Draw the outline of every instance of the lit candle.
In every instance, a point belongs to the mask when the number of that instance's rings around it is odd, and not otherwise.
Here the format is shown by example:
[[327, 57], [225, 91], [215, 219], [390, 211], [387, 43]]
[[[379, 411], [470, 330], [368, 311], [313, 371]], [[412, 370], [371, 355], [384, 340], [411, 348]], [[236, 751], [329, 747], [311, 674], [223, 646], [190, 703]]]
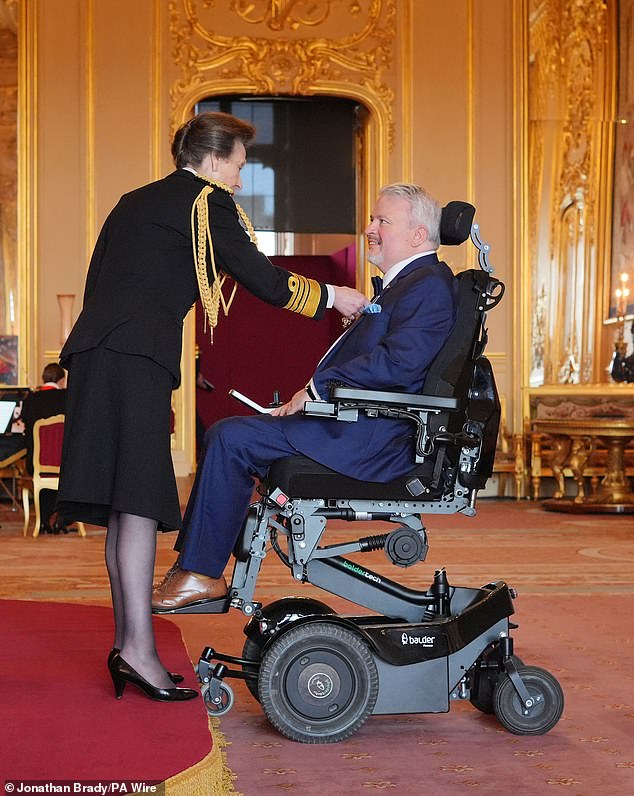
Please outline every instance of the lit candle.
[[617, 315], [619, 319], [624, 317], [627, 311], [628, 300], [630, 295], [630, 291], [627, 285], [629, 278], [628, 273], [622, 272], [619, 277], [621, 285], [615, 291]]

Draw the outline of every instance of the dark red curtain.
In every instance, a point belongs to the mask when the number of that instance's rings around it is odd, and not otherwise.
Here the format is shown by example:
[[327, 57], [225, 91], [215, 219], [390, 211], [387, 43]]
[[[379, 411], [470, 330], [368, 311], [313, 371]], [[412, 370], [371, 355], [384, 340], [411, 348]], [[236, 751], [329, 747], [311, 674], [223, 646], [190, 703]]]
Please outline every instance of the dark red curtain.
[[[240, 286], [228, 317], [221, 316], [211, 346], [208, 333], [203, 333], [202, 308], [197, 304], [196, 340], [200, 350], [200, 372], [215, 388], [211, 393], [196, 389], [197, 412], [205, 427], [226, 416], [253, 414], [250, 410], [228, 395], [228, 390], [233, 387], [263, 405], [271, 403], [274, 390], [279, 390], [282, 401], [287, 400], [308, 381], [318, 361], [330, 345], [342, 332], [341, 316], [334, 310], [327, 311], [324, 320], [316, 321], [271, 306], [257, 299]], [[355, 248], [351, 246], [331, 256], [307, 256], [271, 257], [274, 263], [292, 271], [327, 283], [355, 286]]]

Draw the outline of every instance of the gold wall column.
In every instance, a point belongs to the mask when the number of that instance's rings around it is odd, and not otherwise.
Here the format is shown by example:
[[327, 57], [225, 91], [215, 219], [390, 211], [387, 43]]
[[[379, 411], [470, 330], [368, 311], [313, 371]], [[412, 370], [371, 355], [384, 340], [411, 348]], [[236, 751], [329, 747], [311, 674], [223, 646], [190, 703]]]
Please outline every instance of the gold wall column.
[[36, 177], [38, 164], [37, 151], [38, 140], [37, 115], [38, 91], [38, 69], [37, 2], [21, 2], [18, 7], [18, 229], [19, 321], [19, 343], [18, 347], [19, 365], [18, 383], [28, 385], [37, 360], [38, 339], [36, 278], [37, 270], [38, 218], [37, 211], [37, 181]]
[[526, 314], [531, 320], [528, 372], [525, 386], [534, 388], [544, 384], [584, 384], [606, 380], [600, 345], [601, 325], [604, 310], [603, 275], [609, 264], [609, 250], [613, 161], [613, 132], [616, 89], [615, 53], [617, 45], [615, 3], [593, 0], [571, 3], [566, 0], [530, 0], [527, 7], [528, 39], [528, 91], [526, 100], [528, 137], [527, 214], [529, 273]]

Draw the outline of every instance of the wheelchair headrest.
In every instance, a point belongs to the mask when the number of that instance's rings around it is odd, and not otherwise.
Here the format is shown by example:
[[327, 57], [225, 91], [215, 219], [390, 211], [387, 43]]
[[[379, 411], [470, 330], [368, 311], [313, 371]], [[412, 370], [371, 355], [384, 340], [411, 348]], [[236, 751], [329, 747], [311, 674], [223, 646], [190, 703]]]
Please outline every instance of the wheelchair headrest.
[[475, 209], [470, 203], [459, 201], [451, 201], [442, 209], [440, 225], [440, 242], [444, 245], [459, 245], [466, 241], [470, 235], [472, 223], [475, 213]]

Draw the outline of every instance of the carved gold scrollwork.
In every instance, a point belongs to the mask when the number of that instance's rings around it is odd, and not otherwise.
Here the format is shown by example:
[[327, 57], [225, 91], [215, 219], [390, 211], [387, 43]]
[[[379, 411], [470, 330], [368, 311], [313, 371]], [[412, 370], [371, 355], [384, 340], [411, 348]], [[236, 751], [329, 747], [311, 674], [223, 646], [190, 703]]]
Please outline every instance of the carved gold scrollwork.
[[[222, 34], [217, 30], [218, 2], [212, 3], [215, 14], [209, 14], [209, 0], [199, 3], [195, 0], [170, 0], [170, 31], [173, 42], [174, 62], [182, 72], [171, 88], [173, 122], [178, 125], [183, 108], [206, 94], [240, 92], [258, 94], [310, 95], [320, 93], [349, 97], [364, 102], [381, 117], [391, 148], [393, 91], [386, 82], [386, 73], [392, 65], [395, 36], [395, 0], [314, 0], [310, 2], [259, 2], [248, 0], [226, 0]], [[326, 22], [330, 22], [329, 33], [337, 29], [328, 18], [335, 5], [354, 11], [354, 20], [348, 23], [348, 35], [297, 37], [295, 33], [299, 25], [309, 25], [316, 29]], [[259, 28], [260, 36], [246, 35], [243, 22]], [[267, 27], [277, 32], [274, 37], [265, 35]], [[285, 25], [289, 30], [287, 36], [279, 32]]]
[[[271, 30], [278, 31], [283, 29], [286, 25], [294, 30], [302, 26], [317, 26], [328, 18], [333, 5], [345, 5], [341, 0], [258, 0], [233, 0], [231, 7], [240, 18], [251, 24], [266, 24]], [[354, 1], [347, 3], [349, 13], [358, 13], [361, 9], [359, 2]]]

